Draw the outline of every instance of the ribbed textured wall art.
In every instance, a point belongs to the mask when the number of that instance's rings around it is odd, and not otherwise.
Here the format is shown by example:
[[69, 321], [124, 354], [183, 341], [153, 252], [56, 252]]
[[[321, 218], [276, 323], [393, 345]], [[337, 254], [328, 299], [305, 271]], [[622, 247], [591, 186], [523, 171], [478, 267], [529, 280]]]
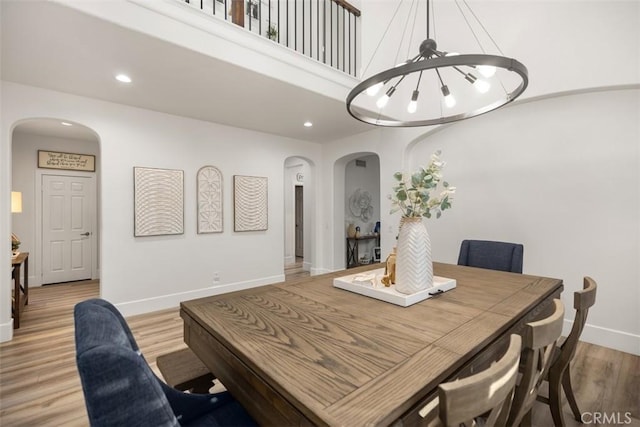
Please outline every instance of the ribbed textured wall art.
[[267, 230], [268, 226], [268, 182], [266, 177], [241, 176], [237, 175], [234, 178], [234, 231], [254, 231]]
[[223, 197], [222, 174], [220, 170], [213, 166], [204, 166], [198, 171], [197, 178], [197, 206], [198, 210], [197, 215], [197, 233], [218, 233], [223, 231]]
[[180, 170], [134, 167], [134, 237], [147, 236], [183, 234], [184, 212], [184, 172]]

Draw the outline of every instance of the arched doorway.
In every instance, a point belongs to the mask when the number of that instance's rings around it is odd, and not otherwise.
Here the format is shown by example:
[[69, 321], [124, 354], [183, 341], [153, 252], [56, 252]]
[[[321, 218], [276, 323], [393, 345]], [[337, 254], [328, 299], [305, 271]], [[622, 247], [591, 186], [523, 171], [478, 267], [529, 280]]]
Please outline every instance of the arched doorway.
[[30, 265], [30, 286], [98, 278], [100, 269], [99, 262], [99, 138], [94, 131], [81, 124], [66, 120], [46, 118], [36, 118], [20, 121], [12, 130], [12, 169], [12, 191], [20, 191], [23, 196], [23, 213], [12, 215], [12, 231], [20, 236], [22, 250], [29, 251]]
[[[360, 235], [372, 235], [376, 227], [376, 223], [380, 221], [380, 159], [376, 153], [368, 152], [359, 152], [347, 155], [335, 161], [334, 166], [334, 217], [333, 262], [334, 268], [347, 268], [347, 230], [352, 223], [354, 227], [360, 227]], [[374, 259], [379, 242], [375, 239], [369, 239], [358, 252], [358, 258], [368, 253], [368, 259]]]
[[286, 159], [284, 163], [284, 186], [283, 190], [284, 198], [284, 267], [299, 263], [302, 270], [311, 272], [314, 264], [314, 247], [312, 239], [314, 229], [313, 202], [315, 197], [313, 187], [312, 164], [308, 159], [293, 156]]

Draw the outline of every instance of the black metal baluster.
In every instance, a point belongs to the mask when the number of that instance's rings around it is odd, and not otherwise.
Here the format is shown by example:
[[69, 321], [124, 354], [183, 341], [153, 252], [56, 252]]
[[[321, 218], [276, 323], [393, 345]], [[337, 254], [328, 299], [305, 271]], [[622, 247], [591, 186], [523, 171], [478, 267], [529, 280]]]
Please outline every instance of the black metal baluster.
[[354, 32], [354, 71], [353, 75], [356, 76], [358, 75], [357, 68], [357, 25], [358, 19], [357, 21], [357, 17], [354, 13], [354, 27], [355, 25]]
[[326, 64], [326, 46], [327, 48], [326, 39], [326, 33], [327, 35], [326, 26], [326, 0], [323, 0], [323, 52], [323, 63]]
[[345, 29], [346, 31], [345, 13], [345, 9], [343, 6], [342, 11], [342, 18], [343, 30], [342, 34], [343, 54], [343, 60], [342, 65], [343, 63], [342, 71], [344, 72], [346, 68], [346, 63], [345, 56], [346, 50], [345, 46], [346, 38], [346, 34]]
[[262, 35], [262, 18], [261, 20], [262, 12], [262, 2], [259, 0], [258, 1], [258, 7], [257, 5], [258, 11], [258, 23], [259, 25], [258, 30], [258, 34], [261, 35]]
[[312, 0], [309, 0], [309, 33], [310, 31], [309, 38], [309, 45], [310, 47], [309, 56], [312, 57], [313, 51], [313, 39], [312, 35], [313, 33], [312, 28], [313, 30], [313, 24], [312, 20], [313, 14], [312, 15], [313, 10], [312, 5]]
[[270, 39], [271, 21], [271, 0], [268, 0], [268, 20], [267, 31], [266, 33], [268, 38]]
[[352, 14], [350, 11], [348, 15], [349, 19], [349, 74], [353, 73], [352, 72], [352, 60], [353, 50], [351, 44], [351, 37], [353, 33]]
[[340, 67], [340, 28], [339, 9], [339, 5], [337, 5], [336, 12], [336, 67], [339, 71]]

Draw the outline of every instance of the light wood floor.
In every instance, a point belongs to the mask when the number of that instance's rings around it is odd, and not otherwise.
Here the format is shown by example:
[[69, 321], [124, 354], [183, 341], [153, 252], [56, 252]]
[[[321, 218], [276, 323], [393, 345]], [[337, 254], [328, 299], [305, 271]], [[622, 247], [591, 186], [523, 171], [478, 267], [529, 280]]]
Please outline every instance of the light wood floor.
[[[76, 370], [72, 308], [77, 302], [100, 295], [97, 282], [78, 282], [30, 289], [29, 303], [25, 308], [23, 320], [12, 341], [0, 344], [0, 426], [84, 426], [88, 424], [79, 378]], [[624, 424], [626, 411], [632, 415], [631, 425], [639, 426], [640, 357], [585, 343], [580, 343], [573, 370], [573, 376], [578, 401], [583, 412], [620, 413], [620, 419]], [[132, 317], [127, 319], [142, 351], [156, 372], [155, 360], [158, 355], [184, 347], [182, 336], [182, 321], [176, 308]], [[537, 403], [534, 409], [534, 425], [544, 427], [552, 425], [550, 413], [544, 405]], [[299, 280], [307, 275], [297, 264], [286, 268], [286, 280]], [[570, 426], [579, 425], [568, 417]], [[565, 411], [569, 415], [568, 406]]]

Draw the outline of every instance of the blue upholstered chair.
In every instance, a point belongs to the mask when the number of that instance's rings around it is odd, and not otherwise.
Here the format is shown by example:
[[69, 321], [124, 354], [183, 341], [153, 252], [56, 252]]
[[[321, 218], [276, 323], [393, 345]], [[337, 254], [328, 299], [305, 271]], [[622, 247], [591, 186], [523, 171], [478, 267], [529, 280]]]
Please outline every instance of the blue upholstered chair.
[[256, 426], [255, 422], [238, 402], [227, 392], [212, 394], [188, 394], [170, 387], [155, 375], [141, 353], [125, 320], [113, 305], [103, 299], [91, 299], [77, 304], [74, 308], [76, 352], [76, 360], [91, 426], [206, 426]]
[[462, 265], [518, 273], [522, 273], [523, 259], [523, 252], [524, 248], [522, 244], [502, 242], [478, 240], [463, 240], [460, 249], [458, 261], [458, 265]]

